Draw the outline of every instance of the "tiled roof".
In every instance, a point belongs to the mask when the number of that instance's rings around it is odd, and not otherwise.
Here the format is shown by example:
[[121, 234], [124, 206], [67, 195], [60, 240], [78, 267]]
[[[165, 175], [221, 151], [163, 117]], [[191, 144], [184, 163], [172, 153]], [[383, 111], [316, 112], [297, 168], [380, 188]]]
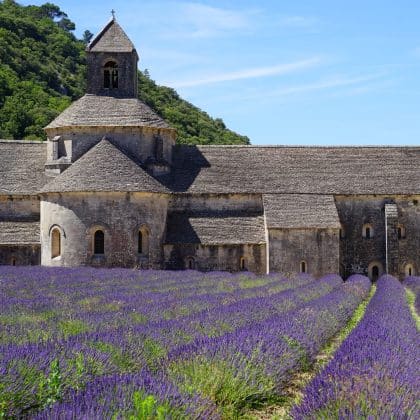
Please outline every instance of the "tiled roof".
[[29, 195], [36, 194], [48, 180], [45, 174], [44, 167], [47, 155], [46, 143], [26, 141], [12, 141], [0, 140], [0, 195], [7, 194]]
[[6, 222], [0, 221], [0, 245], [13, 245], [36, 244], [40, 243], [40, 222]]
[[420, 194], [420, 147], [280, 147], [244, 146], [178, 146], [175, 152], [173, 176], [169, 182], [175, 191], [194, 193], [257, 193], [340, 194]]
[[127, 192], [138, 191], [162, 193], [169, 191], [136, 163], [106, 139], [103, 139], [62, 173], [55, 178], [42, 189], [42, 192], [87, 192], [122, 191]]
[[340, 223], [335, 203], [333, 196], [326, 195], [278, 194], [263, 194], [263, 200], [267, 226], [269, 228], [340, 228]]
[[109, 96], [99, 96], [91, 94], [86, 94], [81, 98], [74, 102], [45, 128], [69, 127], [104, 126], [114, 127], [129, 126], [147, 126], [159, 128], [172, 128], [149, 107], [137, 98], [117, 98]]
[[99, 33], [92, 40], [87, 47], [87, 51], [98, 52], [131, 52], [136, 49], [124, 31], [115, 19], [111, 19]]
[[[420, 194], [420, 147], [267, 147], [245, 146], [177, 146], [174, 153], [172, 173], [161, 180], [169, 190], [177, 192], [200, 193], [241, 193], [342, 195], [391, 194]], [[46, 158], [46, 143], [23, 141], [0, 141], [0, 194], [36, 194], [51, 178], [45, 176], [44, 169]], [[134, 177], [126, 173], [119, 183], [113, 152], [106, 153], [93, 149], [59, 176], [51, 185], [59, 186], [71, 174], [73, 181], [68, 181], [66, 188], [72, 189], [92, 185], [92, 178], [103, 166], [110, 169], [102, 179], [98, 179], [96, 185], [105, 191], [117, 191], [120, 186], [124, 192], [129, 184], [130, 192], [138, 185], [140, 192], [146, 188], [150, 190], [167, 191], [160, 183], [145, 172], [134, 162], [118, 150], [118, 154], [125, 161], [124, 165]], [[92, 153], [100, 153], [96, 158]]]
[[165, 243], [170, 244], [177, 244], [181, 243], [211, 245], [257, 244], [266, 242], [265, 235], [264, 217], [262, 215], [233, 213], [224, 212], [222, 213], [196, 213], [174, 212], [168, 215], [167, 226], [167, 231]]

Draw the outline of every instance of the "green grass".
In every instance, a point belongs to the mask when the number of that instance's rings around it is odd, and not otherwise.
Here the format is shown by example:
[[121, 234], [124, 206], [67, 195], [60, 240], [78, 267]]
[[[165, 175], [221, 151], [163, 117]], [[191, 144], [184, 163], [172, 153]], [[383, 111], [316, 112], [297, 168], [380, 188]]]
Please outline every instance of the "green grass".
[[416, 297], [415, 293], [410, 290], [411, 289], [406, 288], [406, 295], [407, 301], [409, 305], [411, 313], [416, 323], [416, 326], [419, 331], [420, 329], [420, 317], [416, 310], [415, 305], [415, 301]]
[[89, 331], [90, 327], [82, 321], [80, 320], [61, 320], [58, 324], [59, 331], [62, 333], [65, 338], [85, 332]]
[[179, 385], [181, 390], [192, 395], [198, 393], [214, 402], [220, 408], [223, 419], [230, 419], [239, 418], [240, 414], [244, 409], [259, 406], [261, 402], [269, 399], [273, 404], [274, 384], [259, 368], [254, 365], [252, 360], [247, 361], [247, 368], [241, 373], [235, 373], [225, 360], [209, 360], [201, 355], [192, 359], [174, 363], [169, 367], [170, 375]]

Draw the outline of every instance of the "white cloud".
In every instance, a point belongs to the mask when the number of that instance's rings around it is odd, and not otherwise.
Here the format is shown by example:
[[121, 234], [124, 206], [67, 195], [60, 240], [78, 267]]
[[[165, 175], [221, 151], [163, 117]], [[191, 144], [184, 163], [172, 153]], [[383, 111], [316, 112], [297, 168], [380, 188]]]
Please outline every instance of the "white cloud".
[[285, 87], [283, 88], [271, 91], [270, 96], [285, 96], [305, 93], [313, 91], [334, 89], [339, 88], [353, 86], [361, 86], [373, 81], [377, 80], [383, 76], [383, 73], [365, 75], [356, 77], [342, 76], [334, 76], [309, 84]]
[[192, 87], [224, 82], [255, 78], [258, 78], [292, 73], [304, 70], [320, 64], [321, 60], [319, 57], [314, 57], [308, 59], [295, 62], [270, 66], [251, 68], [239, 71], [222, 73], [185, 80], [168, 82], [164, 83], [175, 88], [179, 88]]
[[320, 22], [319, 21], [318, 19], [313, 17], [299, 16], [284, 16], [279, 18], [278, 23], [281, 26], [290, 27], [303, 28], [307, 28], [312, 27]]
[[248, 32], [254, 27], [255, 16], [258, 12], [254, 10], [242, 8], [234, 9], [215, 7], [196, 2], [165, 1], [161, 2], [156, 2], [145, 5], [139, 3], [134, 6], [134, 10], [130, 14], [126, 11], [123, 15], [125, 24], [137, 28], [139, 24], [150, 28], [164, 38], [211, 38], [233, 33], [237, 35], [243, 32]]
[[240, 29], [246, 28], [250, 25], [248, 13], [244, 12], [232, 10], [213, 7], [197, 3], [185, 3], [181, 5], [180, 16], [181, 20], [190, 28], [189, 35], [196, 37], [205, 37], [217, 35], [217, 34]]

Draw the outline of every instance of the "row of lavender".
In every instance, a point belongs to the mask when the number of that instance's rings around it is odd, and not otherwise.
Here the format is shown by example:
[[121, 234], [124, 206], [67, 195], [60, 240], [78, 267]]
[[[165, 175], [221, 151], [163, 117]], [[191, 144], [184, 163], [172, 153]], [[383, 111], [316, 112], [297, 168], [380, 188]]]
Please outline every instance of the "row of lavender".
[[414, 301], [414, 306], [416, 311], [419, 316], [420, 314], [420, 277], [418, 276], [408, 276], [404, 281], [404, 286], [406, 286], [414, 295], [415, 300]]
[[[8, 407], [9, 414], [18, 414], [22, 411], [32, 410], [45, 404], [45, 399], [52, 399], [50, 390], [43, 390], [53, 373], [51, 367], [54, 361], [58, 361], [61, 379], [60, 392], [65, 393], [72, 389], [79, 389], [98, 376], [143, 370], [145, 366], [153, 367], [169, 350], [180, 343], [191, 341], [196, 337], [223, 333], [223, 328], [217, 329], [224, 322], [226, 328], [233, 330], [238, 321], [231, 319], [236, 303], [242, 308], [242, 322], [253, 322], [253, 318], [248, 316], [254, 309], [256, 298], [272, 304], [271, 310], [281, 310], [282, 302], [287, 302], [288, 297], [295, 296], [295, 305], [330, 290], [338, 284], [338, 280], [325, 280], [304, 290], [302, 286], [314, 281], [308, 275], [289, 280], [279, 277], [231, 276], [225, 273], [214, 273], [206, 275], [194, 272], [184, 273], [162, 273], [158, 278], [154, 272], [141, 273], [119, 270], [114, 272], [85, 270], [35, 270], [20, 270], [17, 276], [15, 270], [5, 269], [2, 278], [2, 298], [9, 306], [1, 316], [5, 343], [1, 348], [0, 373], [4, 375], [1, 381], [3, 404]], [[44, 313], [53, 314], [52, 321], [63, 322], [63, 316], [78, 317], [70, 322], [85, 325], [90, 331], [76, 330], [67, 337], [48, 334], [55, 339], [33, 341], [16, 344], [14, 339], [20, 339], [15, 334], [19, 331], [27, 332], [34, 328], [51, 328], [50, 324], [44, 322]], [[176, 316], [167, 320], [165, 309], [172, 305], [172, 314], [187, 312], [188, 316]], [[179, 299], [177, 307], [172, 297], [167, 295], [168, 288]], [[85, 305], [89, 298], [95, 305]], [[76, 305], [81, 300], [85, 303], [82, 307]], [[289, 289], [294, 287], [296, 291], [291, 295]], [[275, 290], [286, 290], [284, 295]], [[147, 288], [154, 288], [153, 293]]]
[[[303, 401], [292, 413], [293, 419], [334, 418], [419, 419], [420, 415], [419, 403], [420, 399], [420, 337], [407, 303], [406, 295], [403, 285], [396, 279], [390, 276], [384, 276], [378, 280], [376, 293], [367, 307], [364, 318], [341, 345], [334, 358], [327, 366], [307, 387]], [[420, 284], [420, 277], [408, 279], [405, 283], [418, 291]]]
[[275, 276], [256, 277], [250, 274], [245, 275], [231, 275], [227, 273], [210, 273], [205, 275], [197, 272], [163, 272], [149, 271], [141, 273], [129, 270], [59, 269], [48, 269], [36, 267], [29, 269], [3, 267], [0, 273], [0, 306], [2, 310], [0, 316], [0, 344], [34, 342], [53, 340], [65, 338], [78, 332], [91, 332], [109, 330], [177, 318], [254, 297], [258, 298], [271, 295], [290, 288], [306, 284], [313, 280], [310, 276], [302, 275], [290, 280]]
[[[38, 418], [126, 418], [132, 416], [171, 416], [175, 418], [216, 418], [220, 415], [228, 418], [238, 415], [243, 408], [278, 398], [293, 370], [313, 359], [321, 347], [346, 324], [355, 309], [368, 294], [371, 285], [367, 278], [355, 278], [344, 284], [338, 276], [328, 276], [318, 281], [264, 297], [252, 298], [177, 319], [144, 326], [139, 336], [139, 330], [130, 330], [130, 337], [139, 337], [146, 341], [151, 337], [161, 350], [152, 364], [138, 368], [136, 373], [124, 373], [110, 370], [100, 376], [93, 377], [80, 392], [74, 384], [63, 395], [63, 401], [57, 403], [39, 414]], [[115, 349], [120, 338], [120, 347], [131, 360], [150, 360], [150, 353], [138, 352], [142, 340], [128, 341], [119, 334], [109, 334], [98, 337], [98, 341]], [[204, 333], [213, 325], [209, 334]]]

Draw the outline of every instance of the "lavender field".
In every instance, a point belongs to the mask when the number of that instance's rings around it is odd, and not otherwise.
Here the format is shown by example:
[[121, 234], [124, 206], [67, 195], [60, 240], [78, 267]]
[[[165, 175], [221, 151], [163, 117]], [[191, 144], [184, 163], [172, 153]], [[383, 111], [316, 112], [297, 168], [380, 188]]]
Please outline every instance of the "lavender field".
[[[279, 275], [257, 276], [247, 273], [236, 274], [220, 273], [137, 271], [133, 270], [61, 269], [1, 267], [0, 275], [0, 418], [77, 419], [208, 419], [249, 417], [250, 413], [268, 406], [280, 404], [295, 372], [310, 366], [324, 346], [344, 328], [360, 304], [368, 298], [372, 284], [365, 276], [353, 276], [344, 283], [340, 277], [332, 274], [316, 280], [304, 274], [287, 279]], [[378, 282], [378, 290], [369, 304], [365, 316], [337, 352], [326, 373], [321, 372], [308, 387], [301, 405], [294, 408], [294, 418], [340, 418], [347, 413], [364, 414], [365, 399], [356, 397], [353, 405], [342, 398], [351, 384], [370, 374], [378, 406], [368, 408], [382, 416], [387, 407], [403, 415], [394, 418], [410, 418], [415, 412], [412, 402], [416, 391], [417, 367], [409, 368], [418, 354], [418, 334], [404, 295], [404, 287], [394, 279], [386, 278]], [[353, 370], [354, 361], [366, 358], [363, 371]], [[375, 344], [366, 344], [376, 358], [361, 346], [372, 336]], [[393, 315], [400, 319], [393, 329], [388, 326]], [[386, 395], [386, 405], [382, 408], [379, 393]], [[395, 379], [384, 385], [384, 375]], [[380, 352], [381, 341], [389, 341]], [[397, 296], [392, 303], [385, 296]], [[404, 339], [399, 336], [400, 327], [404, 333]], [[342, 407], [337, 407], [337, 401], [344, 401]], [[363, 353], [353, 355], [355, 349]], [[390, 333], [394, 341], [387, 340]]]

